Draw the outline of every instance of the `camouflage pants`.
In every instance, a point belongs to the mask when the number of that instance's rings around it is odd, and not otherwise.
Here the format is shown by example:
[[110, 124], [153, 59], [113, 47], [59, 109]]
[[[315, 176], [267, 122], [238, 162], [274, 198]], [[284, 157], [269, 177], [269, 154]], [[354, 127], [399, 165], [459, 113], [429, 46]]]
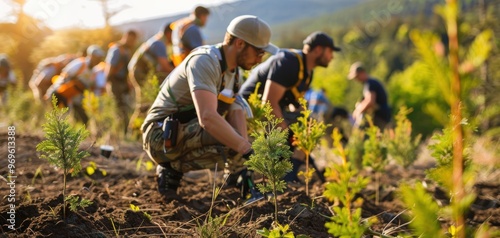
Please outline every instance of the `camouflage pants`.
[[228, 164], [230, 172], [238, 171], [242, 169], [244, 160], [241, 155], [226, 147], [221, 144], [210, 135], [200, 126], [197, 117], [189, 122], [184, 124], [180, 124], [178, 130], [177, 143], [175, 147], [171, 148], [165, 148], [164, 140], [162, 137], [163, 132], [161, 123], [157, 122], [150, 123], [144, 130], [143, 135], [143, 148], [151, 158], [158, 163], [170, 162], [172, 167], [176, 170], [184, 173], [193, 170], [208, 169], [213, 170], [216, 163], [219, 170], [224, 169], [225, 163]]

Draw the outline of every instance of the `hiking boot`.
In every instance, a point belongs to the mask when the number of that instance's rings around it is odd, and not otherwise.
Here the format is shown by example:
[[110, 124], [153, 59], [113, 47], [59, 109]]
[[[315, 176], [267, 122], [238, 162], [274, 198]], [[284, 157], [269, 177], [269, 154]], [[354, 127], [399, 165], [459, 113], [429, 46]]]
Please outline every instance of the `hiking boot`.
[[183, 173], [175, 170], [171, 167], [170, 163], [162, 163], [157, 166], [157, 170], [156, 172], [158, 176], [157, 180], [158, 186], [158, 191], [163, 195], [170, 195], [175, 194], [177, 193], [177, 189], [180, 185], [180, 181], [183, 177]]

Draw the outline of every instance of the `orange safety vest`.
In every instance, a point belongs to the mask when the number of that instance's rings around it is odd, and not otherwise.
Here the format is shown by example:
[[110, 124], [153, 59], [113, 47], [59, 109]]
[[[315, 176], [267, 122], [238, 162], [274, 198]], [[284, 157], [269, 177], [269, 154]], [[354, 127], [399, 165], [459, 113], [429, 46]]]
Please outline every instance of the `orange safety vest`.
[[190, 53], [190, 49], [185, 48], [185, 47], [182, 43], [181, 39], [187, 29], [194, 24], [195, 20], [194, 20], [190, 18], [183, 18], [172, 23], [171, 25], [171, 29], [176, 30], [179, 26], [178, 33], [179, 41], [178, 46], [181, 50], [181, 54], [177, 54], [173, 53], [171, 57], [172, 62], [174, 66], [178, 66], [189, 54]]
[[[83, 73], [83, 72], [87, 66], [85, 61], [85, 57], [81, 57], [79, 58], [78, 58], [82, 63], [79, 69], [74, 77], [70, 78], [67, 82], [63, 82], [56, 90], [57, 93], [67, 99], [69, 99], [73, 97], [82, 93], [85, 89], [86, 88], [84, 84], [79, 80], [76, 77], [77, 76]], [[68, 76], [64, 73], [60, 74], [62, 75], [57, 75], [53, 77], [53, 83], [54, 83], [60, 80], [64, 80]]]

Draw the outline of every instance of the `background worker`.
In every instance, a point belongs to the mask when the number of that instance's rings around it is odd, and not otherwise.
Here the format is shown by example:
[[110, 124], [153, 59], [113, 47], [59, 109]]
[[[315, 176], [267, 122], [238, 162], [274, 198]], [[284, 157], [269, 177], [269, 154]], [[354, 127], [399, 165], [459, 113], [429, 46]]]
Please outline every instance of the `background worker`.
[[29, 82], [29, 85], [33, 93], [35, 100], [40, 102], [44, 101], [44, 97], [47, 91], [53, 83], [52, 81], [53, 77], [60, 74], [65, 66], [70, 62], [76, 58], [76, 56], [71, 54], [65, 54], [54, 57], [52, 57], [41, 60], [34, 71], [32, 76]]
[[137, 33], [132, 30], [128, 30], [118, 42], [112, 43], [109, 48], [105, 62], [106, 62], [105, 74], [106, 80], [111, 85], [111, 92], [115, 101], [121, 123], [121, 125], [125, 132], [128, 125], [128, 120], [131, 109], [130, 92], [133, 87], [128, 78], [128, 65], [132, 55], [132, 51], [135, 46], [137, 39]]
[[239, 76], [237, 66], [247, 70], [260, 63], [265, 52], [276, 53], [278, 48], [270, 43], [271, 33], [270, 27], [262, 20], [255, 16], [245, 15], [234, 18], [229, 25], [222, 44], [201, 47], [191, 53], [166, 79], [142, 126], [143, 134], [143, 147], [152, 160], [157, 163], [158, 187], [159, 192], [169, 197], [175, 196], [178, 187], [184, 173], [192, 170], [207, 169], [214, 169], [216, 162], [221, 170], [226, 161], [233, 170], [243, 167], [243, 160], [236, 153], [246, 158], [252, 153], [251, 145], [247, 138], [247, 132], [244, 108], [241, 97], [235, 99], [235, 94], [239, 86]]
[[62, 71], [55, 83], [51, 86], [47, 92], [45, 99], [51, 100], [53, 94], [55, 96], [60, 107], [69, 107], [73, 109], [75, 118], [85, 124], [88, 122], [88, 117], [82, 105], [83, 93], [86, 90], [92, 89], [96, 88], [96, 72], [103, 72], [105, 67], [95, 68], [98, 64], [102, 62], [104, 58], [104, 52], [98, 45], [92, 45], [87, 48], [87, 56], [75, 59], [68, 64]]
[[8, 86], [12, 86], [16, 85], [17, 81], [10, 62], [9, 61], [8, 57], [4, 54], [0, 54], [0, 105], [5, 105], [7, 102], [8, 97], [7, 92], [7, 90]]
[[326, 92], [325, 88], [322, 88], [318, 90], [311, 89], [307, 91], [304, 97], [307, 100], [308, 104], [308, 109], [312, 111], [311, 116], [317, 120], [320, 121], [324, 121], [327, 112], [331, 106], [330, 102], [326, 96]]
[[128, 125], [127, 132], [131, 132], [138, 129], [135, 122], [138, 118], [144, 117], [147, 110], [152, 104], [148, 103], [143, 104], [141, 95], [142, 87], [146, 84], [148, 75], [156, 77], [160, 84], [165, 78], [174, 68], [173, 64], [169, 60], [167, 49], [167, 45], [171, 44], [171, 37], [172, 31], [170, 22], [168, 23], [155, 35], [140, 45], [140, 47], [136, 50], [128, 64], [129, 78], [134, 89], [135, 97], [135, 102], [134, 111], [129, 121]]
[[[340, 48], [336, 47], [332, 38], [326, 34], [318, 31], [310, 34], [303, 42], [303, 46], [302, 50], [294, 49], [283, 49], [276, 55], [271, 57], [263, 63], [253, 69], [249, 77], [242, 87], [239, 92], [243, 97], [248, 98], [251, 93], [253, 93], [258, 82], [262, 83], [257, 92], [262, 95], [262, 102], [269, 102], [273, 109], [272, 113], [278, 118], [284, 119], [279, 126], [287, 129], [289, 125], [295, 122], [300, 115], [299, 97], [301, 99], [308, 90], [312, 80], [313, 70], [317, 66], [326, 68], [334, 56], [332, 51], [340, 51]], [[302, 162], [303, 158], [299, 158], [296, 152], [291, 160], [294, 165], [294, 169], [284, 179], [288, 181], [298, 181], [297, 174], [299, 166]], [[293, 145], [289, 144], [292, 150]], [[290, 131], [290, 138], [292, 136]]]
[[363, 62], [356, 62], [351, 65], [348, 77], [349, 80], [355, 79], [357, 81], [363, 84], [363, 94], [362, 101], [356, 104], [355, 110], [353, 111], [352, 116], [355, 123], [355, 127], [361, 127], [361, 128], [369, 126], [364, 119], [366, 114], [371, 115], [374, 125], [378, 127], [383, 131], [387, 127], [391, 120], [391, 110], [388, 103], [387, 93], [380, 81], [368, 75], [362, 63]]
[[179, 65], [186, 56], [194, 49], [204, 44], [202, 34], [200, 28], [205, 26], [208, 19], [210, 13], [208, 9], [201, 6], [197, 6], [194, 10], [189, 16], [176, 21], [172, 23], [171, 27], [172, 31], [172, 53], [173, 51], [172, 61], [175, 66]]

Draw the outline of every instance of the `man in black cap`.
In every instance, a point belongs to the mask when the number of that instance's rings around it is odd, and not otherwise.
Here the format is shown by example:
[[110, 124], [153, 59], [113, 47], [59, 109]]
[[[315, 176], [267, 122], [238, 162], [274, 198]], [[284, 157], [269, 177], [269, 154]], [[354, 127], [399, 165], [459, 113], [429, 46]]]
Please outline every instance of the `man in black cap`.
[[[281, 49], [279, 53], [271, 57], [267, 60], [253, 69], [249, 77], [242, 87], [239, 92], [246, 99], [253, 93], [258, 82], [262, 83], [257, 92], [262, 95], [262, 102], [269, 102], [273, 110], [272, 113], [278, 118], [284, 118], [284, 121], [278, 126], [285, 128], [297, 121], [297, 117], [300, 116], [299, 104], [298, 100], [303, 97], [308, 90], [312, 80], [313, 70], [316, 66], [327, 67], [329, 63], [334, 57], [334, 51], [340, 51], [341, 49], [334, 45], [333, 39], [325, 33], [317, 31], [310, 34], [303, 42], [304, 45], [302, 50], [296, 49]], [[284, 179], [290, 181], [297, 180], [297, 171], [300, 164], [300, 158], [291, 158], [294, 165], [294, 170]]]

